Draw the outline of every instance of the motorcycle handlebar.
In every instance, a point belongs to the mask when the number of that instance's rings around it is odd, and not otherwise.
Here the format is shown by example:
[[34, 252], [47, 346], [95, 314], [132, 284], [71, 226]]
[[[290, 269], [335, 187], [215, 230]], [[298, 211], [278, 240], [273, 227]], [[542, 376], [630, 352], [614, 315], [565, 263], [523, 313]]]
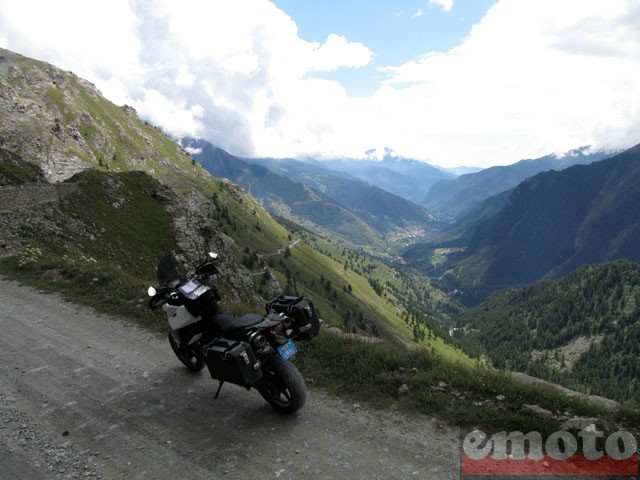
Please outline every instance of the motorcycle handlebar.
[[[160, 308], [163, 304], [167, 302], [171, 294], [181, 282], [178, 280], [167, 285], [160, 286], [156, 288], [150, 287], [149, 292], [150, 299], [149, 302], [149, 308], [153, 310]], [[193, 275], [192, 278], [199, 278], [203, 280], [207, 279], [213, 275], [220, 273], [216, 266], [211, 262], [219, 257], [216, 253], [210, 252], [207, 259], [197, 266]]]
[[151, 297], [149, 301], [149, 307], [151, 310], [155, 310], [161, 307], [166, 302], [171, 291], [168, 287], [158, 287], [156, 294]]

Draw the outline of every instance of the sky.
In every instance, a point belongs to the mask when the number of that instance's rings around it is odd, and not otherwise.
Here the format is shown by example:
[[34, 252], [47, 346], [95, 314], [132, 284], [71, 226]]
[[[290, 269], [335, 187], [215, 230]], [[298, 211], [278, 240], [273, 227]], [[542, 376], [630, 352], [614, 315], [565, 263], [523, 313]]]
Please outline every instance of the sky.
[[187, 136], [203, 138], [233, 154], [244, 157], [361, 158], [391, 149], [395, 154], [445, 167], [502, 165], [588, 145], [596, 149], [618, 149], [640, 144], [640, 0], [181, 0], [0, 0], [0, 47], [56, 65], [91, 81], [111, 102], [133, 106], [140, 116], [176, 138]]

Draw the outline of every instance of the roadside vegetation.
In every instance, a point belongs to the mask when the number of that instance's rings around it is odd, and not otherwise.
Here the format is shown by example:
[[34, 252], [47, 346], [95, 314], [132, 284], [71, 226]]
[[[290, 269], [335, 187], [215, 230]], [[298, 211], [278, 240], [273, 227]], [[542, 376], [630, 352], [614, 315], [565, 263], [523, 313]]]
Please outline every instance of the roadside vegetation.
[[[167, 320], [147, 308], [146, 287], [156, 283], [155, 268], [159, 259], [172, 249], [192, 258], [202, 258], [208, 248], [220, 249], [223, 274], [216, 281], [225, 302], [223, 306], [230, 314], [264, 311], [264, 301], [279, 291], [312, 297], [327, 327], [313, 342], [301, 343], [297, 362], [310, 387], [323, 389], [354, 402], [434, 416], [449, 424], [498, 430], [555, 430], [560, 419], [575, 415], [596, 416], [613, 429], [619, 422], [639, 426], [640, 416], [631, 406], [613, 414], [545, 388], [522, 385], [512, 380], [507, 373], [489, 367], [478, 352], [476, 359], [462, 352], [460, 340], [450, 338], [449, 331], [462, 307], [426, 280], [404, 273], [330, 239], [319, 237], [293, 224], [275, 220], [235, 184], [211, 177], [183, 150], [154, 126], [140, 120], [132, 107], [114, 105], [74, 75], [17, 55], [6, 68], [19, 68], [23, 75], [14, 75], [11, 92], [17, 104], [38, 105], [37, 114], [18, 116], [20, 129], [4, 133], [6, 145], [18, 145], [13, 152], [0, 151], [0, 187], [44, 183], [42, 174], [28, 162], [41, 163], [43, 158], [76, 158], [92, 168], [58, 185], [47, 184], [47, 189], [58, 189], [59, 199], [30, 204], [0, 205], [1, 274], [44, 291], [60, 293], [68, 300], [91, 306], [99, 312], [125, 317], [164, 336]], [[534, 404], [549, 410], [555, 418], [544, 420], [521, 411], [524, 404]], [[45, 79], [45, 89], [34, 88], [24, 80]], [[19, 158], [38, 153], [38, 158]]]
[[[229, 251], [237, 255], [237, 262], [247, 262], [245, 273], [253, 278], [252, 290], [261, 291], [265, 271], [277, 279], [287, 293], [311, 296], [317, 304], [326, 327], [332, 326], [356, 336], [339, 335], [327, 328], [312, 342], [301, 343], [297, 363], [311, 388], [320, 388], [357, 403], [430, 415], [452, 425], [484, 428], [488, 431], [516, 430], [549, 432], [558, 428], [559, 418], [544, 420], [521, 411], [522, 404], [535, 404], [550, 410], [556, 417], [567, 418], [574, 415], [597, 416], [612, 428], [620, 421], [640, 422], [637, 410], [629, 408], [613, 414], [549, 389], [518, 384], [506, 373], [489, 367], [480, 359], [473, 360], [458, 349], [442, 325], [455, 317], [459, 307], [425, 281], [419, 281], [339, 244], [286, 224], [278, 224], [247, 197], [234, 197], [223, 183], [211, 186], [211, 204], [221, 230], [235, 236]], [[73, 301], [94, 307], [97, 311], [131, 319], [144, 327], [163, 334], [167, 324], [161, 313], [151, 313], [146, 305], [146, 287], [155, 283], [155, 265], [163, 253], [175, 247], [176, 235], [166, 210], [154, 199], [159, 183], [140, 173], [109, 174], [91, 171], [76, 180], [77, 190], [63, 198], [58, 205], [41, 207], [37, 221], [24, 222], [21, 232], [24, 248], [0, 261], [1, 274], [45, 291], [56, 292]], [[263, 304], [241, 299], [237, 305], [224, 305], [229, 312], [262, 311]], [[364, 317], [373, 320], [374, 331], [365, 329]], [[222, 280], [216, 284], [228, 289]]]
[[586, 265], [561, 279], [540, 281], [519, 289], [509, 289], [496, 293], [476, 308], [470, 309], [458, 318], [458, 335], [482, 345], [495, 366], [524, 372], [579, 390], [623, 401], [637, 399], [640, 392], [640, 345], [637, 340], [640, 334], [640, 265], [625, 259], [600, 265]]

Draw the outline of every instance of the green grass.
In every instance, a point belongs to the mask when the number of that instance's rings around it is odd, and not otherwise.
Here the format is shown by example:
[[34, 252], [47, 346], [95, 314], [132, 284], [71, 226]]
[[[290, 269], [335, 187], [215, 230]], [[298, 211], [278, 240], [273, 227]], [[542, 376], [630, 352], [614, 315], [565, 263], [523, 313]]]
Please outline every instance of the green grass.
[[0, 184], [11, 185], [17, 185], [25, 183], [34, 182], [38, 181], [40, 178], [39, 170], [35, 165], [22, 162], [19, 157], [4, 149], [0, 148]]
[[[538, 404], [554, 412], [570, 412], [575, 415], [598, 416], [607, 415], [602, 410], [547, 388], [522, 385], [510, 379], [506, 373], [487, 368], [467, 365], [421, 350], [403, 349], [385, 342], [371, 344], [323, 332], [311, 342], [300, 343], [297, 363], [311, 387], [319, 387], [348, 400], [367, 403], [377, 408], [388, 408], [392, 406], [406, 412], [416, 412], [438, 417], [453, 425], [484, 428], [488, 431], [536, 430], [549, 433], [558, 429], [558, 421], [538, 419], [519, 412], [522, 404]], [[447, 384], [445, 392], [433, 391], [440, 381]], [[403, 384], [408, 386], [408, 393], [401, 393], [399, 389]], [[637, 418], [638, 412], [628, 414], [627, 419]], [[496, 395], [504, 395], [506, 400], [496, 401]]]
[[[486, 431], [537, 431], [549, 433], [558, 429], [557, 421], [545, 421], [520, 413], [521, 404], [537, 404], [553, 411], [604, 418], [610, 418], [602, 410], [562, 395], [548, 388], [527, 386], [517, 383], [500, 371], [454, 361], [422, 349], [411, 349], [389, 342], [370, 343], [338, 336], [321, 330], [321, 334], [310, 342], [299, 342], [296, 363], [311, 388], [320, 388], [343, 399], [383, 409], [395, 408], [408, 413], [412, 412], [434, 416], [449, 424], [469, 428], [482, 428]], [[110, 268], [81, 260], [63, 261], [42, 258], [24, 267], [19, 267], [17, 257], [0, 261], [0, 269], [3, 274], [46, 291], [59, 293], [71, 301], [90, 306], [101, 312], [129, 319], [146, 328], [158, 332], [166, 330], [166, 321], [161, 313], [151, 313], [147, 307], [144, 292], [147, 282], [116, 268]], [[612, 420], [624, 422], [637, 422], [639, 414], [637, 409], [627, 408], [610, 416]], [[445, 392], [435, 392], [430, 388], [444, 381], [448, 386]], [[507, 398], [500, 403], [494, 399], [500, 393]], [[400, 393], [399, 389], [403, 384], [408, 386], [408, 393]]]
[[[317, 299], [319, 290], [326, 294], [317, 302], [327, 323], [346, 329], [352, 329], [358, 325], [353, 321], [354, 316], [361, 314], [374, 320], [381, 330], [381, 337], [413, 347], [420, 346], [429, 348], [450, 359], [470, 363], [469, 358], [451, 345], [448, 333], [441, 325], [451, 323], [451, 314], [460, 308], [440, 291], [434, 288], [427, 279], [404, 274], [376, 260], [354, 252], [339, 242], [332, 242], [302, 230], [294, 231], [302, 241], [292, 248], [290, 258], [284, 263], [294, 279], [297, 292]], [[415, 342], [410, 312], [421, 311], [419, 327], [425, 332], [424, 337]], [[331, 285], [330, 293], [325, 285], [328, 281]], [[352, 320], [347, 319], [350, 311]]]
[[[456, 305], [425, 281], [402, 276], [389, 267], [293, 227], [276, 223], [261, 207], [234, 186], [210, 177], [161, 132], [87, 89], [74, 77], [67, 74], [60, 88], [50, 87], [43, 100], [48, 115], [36, 118], [25, 134], [43, 139], [44, 148], [76, 154], [110, 173], [88, 172], [79, 178], [78, 191], [66, 197], [58, 206], [40, 206], [38, 211], [52, 226], [32, 221], [19, 235], [25, 246], [34, 247], [0, 262], [1, 273], [44, 290], [58, 292], [73, 301], [94, 307], [98, 311], [129, 318], [152, 330], [165, 330], [167, 321], [146, 309], [145, 287], [155, 282], [155, 269], [158, 259], [177, 244], [168, 213], [152, 196], [158, 184], [147, 176], [122, 172], [140, 168], [184, 198], [197, 189], [213, 201], [204, 207], [215, 229], [226, 234], [230, 265], [239, 263], [245, 255], [273, 253], [298, 237], [303, 240], [287, 253], [270, 257], [265, 263], [282, 284], [314, 299], [327, 323], [358, 331], [353, 318], [360, 314], [372, 317], [380, 328], [381, 343], [363, 343], [322, 332], [313, 342], [301, 343], [297, 362], [310, 385], [380, 408], [394, 406], [406, 411], [436, 415], [452, 424], [483, 426], [487, 428], [541, 430], [551, 426], [519, 413], [521, 403], [537, 403], [543, 407], [596, 416], [602, 412], [543, 389], [523, 386], [508, 380], [504, 374], [480, 366], [439, 337], [414, 342], [405, 314], [408, 309], [424, 312], [431, 320], [447, 323], [456, 310]], [[91, 151], [81, 153], [79, 144], [59, 146], [48, 119], [56, 117], [63, 127], [85, 113], [91, 121], [78, 126]], [[224, 306], [232, 313], [259, 311], [244, 291], [236, 304]], [[24, 59], [21, 64], [26, 76], [30, 68], [49, 69], [46, 65]], [[448, 383], [448, 393], [435, 392], [429, 388], [441, 381]], [[632, 408], [616, 415], [636, 421], [637, 411]], [[91, 144], [98, 132], [106, 137], [101, 147]], [[498, 393], [507, 396], [504, 403], [491, 402]], [[406, 383], [409, 393], [400, 395], [398, 388]], [[222, 282], [220, 290], [235, 288]], [[460, 392], [460, 397], [450, 394], [453, 390]]]
[[[20, 233], [26, 247], [16, 255], [2, 260], [1, 267], [3, 273], [44, 290], [61, 292], [70, 300], [94, 307], [103, 312], [133, 318], [146, 325], [155, 318], [146, 307], [145, 291], [148, 286], [155, 283], [155, 268], [159, 258], [175, 247], [175, 240], [169, 214], [153, 197], [153, 192], [161, 186], [148, 176], [133, 172], [110, 175], [95, 170], [84, 172], [75, 182], [77, 189], [63, 199], [56, 210], [43, 212], [44, 222], [29, 222]], [[43, 224], [50, 225], [49, 229], [43, 229]]]
[[118, 268], [100, 265], [85, 259], [74, 259], [45, 256], [36, 262], [26, 266], [19, 266], [17, 257], [3, 258], [0, 262], [0, 272], [8, 277], [50, 293], [59, 293], [67, 300], [94, 308], [100, 312], [129, 319], [146, 328], [163, 332], [166, 328], [166, 320], [159, 314], [151, 312], [147, 307], [146, 288], [154, 282], [150, 279], [146, 281]]
[[47, 89], [46, 95], [48, 100], [53, 108], [57, 109], [61, 117], [57, 117], [58, 121], [62, 121], [65, 123], [69, 123], [74, 120], [74, 115], [67, 104], [64, 99], [62, 90], [54, 86], [52, 86]]
[[[58, 236], [41, 238], [38, 231], [24, 233], [35, 239], [50, 252], [74, 258], [81, 254], [94, 259], [100, 264], [122, 269], [141, 278], [154, 278], [156, 261], [173, 248], [175, 241], [169, 214], [150, 194], [161, 186], [148, 176], [134, 173], [124, 173], [113, 177], [97, 171], [86, 171], [76, 183], [78, 187], [77, 191], [63, 199], [61, 207], [67, 214], [57, 220], [60, 232]], [[78, 222], [86, 228], [76, 229]]]

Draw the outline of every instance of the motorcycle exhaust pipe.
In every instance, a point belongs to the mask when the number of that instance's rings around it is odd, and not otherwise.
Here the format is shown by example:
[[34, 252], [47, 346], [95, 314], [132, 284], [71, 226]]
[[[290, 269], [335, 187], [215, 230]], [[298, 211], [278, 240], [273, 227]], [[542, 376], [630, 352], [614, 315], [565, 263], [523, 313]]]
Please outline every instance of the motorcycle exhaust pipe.
[[253, 332], [249, 337], [249, 341], [252, 346], [258, 351], [259, 351], [265, 348], [268, 344], [266, 337], [258, 332]]

